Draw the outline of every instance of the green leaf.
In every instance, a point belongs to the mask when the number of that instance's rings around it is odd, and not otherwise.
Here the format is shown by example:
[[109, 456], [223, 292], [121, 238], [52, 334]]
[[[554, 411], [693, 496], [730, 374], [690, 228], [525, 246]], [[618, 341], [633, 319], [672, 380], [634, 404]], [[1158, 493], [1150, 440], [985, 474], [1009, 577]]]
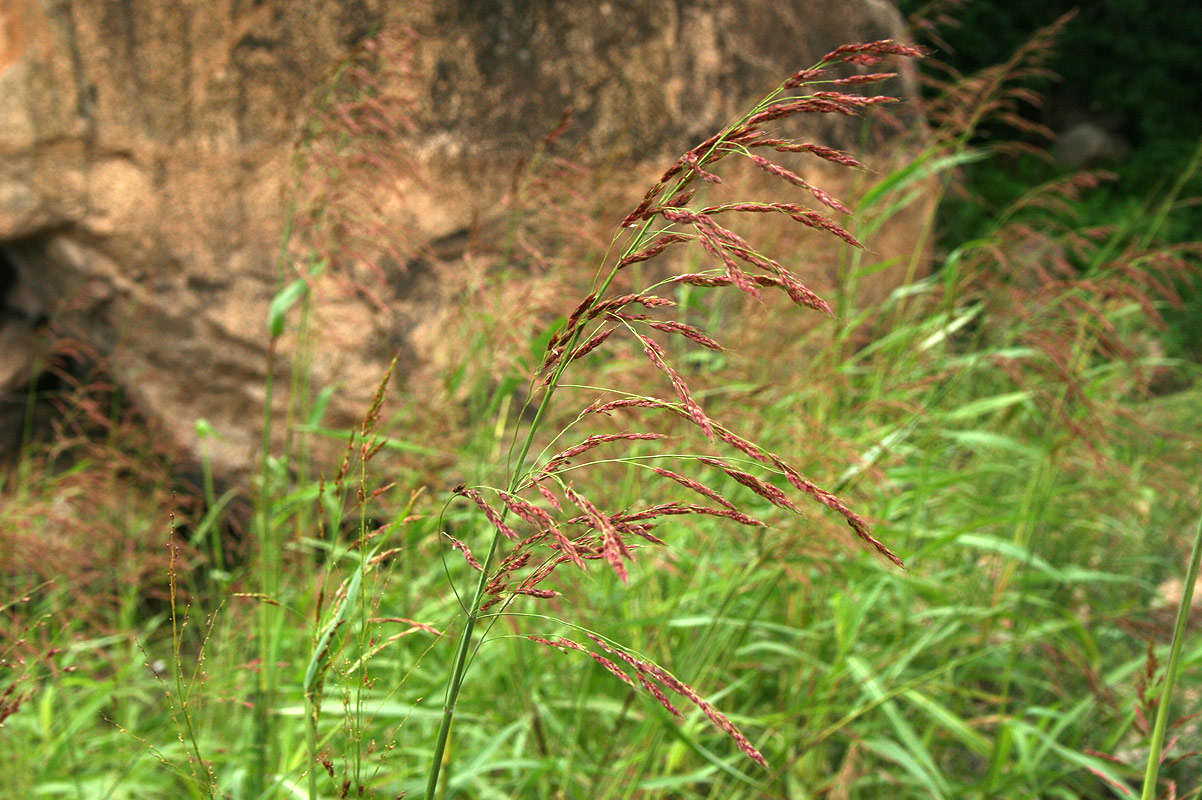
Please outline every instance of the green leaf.
[[916, 690], [906, 690], [901, 696], [924, 712], [966, 746], [983, 757], [991, 752], [991, 743], [989, 739], [971, 727], [969, 723], [957, 716], [949, 709], [932, 698]]
[[937, 766], [933, 757], [894, 700], [889, 699], [870, 666], [858, 657], [850, 656], [847, 660], [848, 667], [863, 688], [866, 695], [874, 701], [878, 701], [898, 740], [894, 741], [877, 739], [865, 741], [866, 745], [875, 750], [883, 757], [896, 762], [912, 774], [925, 789], [928, 796], [934, 798], [947, 798], [951, 796], [951, 788]]
[[1018, 391], [984, 398], [967, 403], [945, 414], [943, 418], [949, 421], [957, 421], [980, 416], [1005, 409], [1018, 404], [1027, 404], [1031, 398], [1031, 393], [1027, 391]]
[[332, 385], [322, 389], [314, 400], [309, 416], [309, 425], [314, 426], [318, 426], [326, 413], [328, 406], [336, 387]]
[[295, 303], [308, 293], [308, 283], [302, 279], [296, 279], [279, 292], [272, 300], [269, 310], [268, 326], [270, 334], [273, 339], [282, 335], [284, 331], [286, 313]]
[[988, 156], [987, 152], [968, 150], [939, 158], [934, 158], [934, 151], [929, 151], [912, 162], [889, 174], [866, 192], [860, 199], [857, 209], [859, 215], [872, 209], [893, 191], [906, 187], [913, 183], [957, 166], [982, 160]]

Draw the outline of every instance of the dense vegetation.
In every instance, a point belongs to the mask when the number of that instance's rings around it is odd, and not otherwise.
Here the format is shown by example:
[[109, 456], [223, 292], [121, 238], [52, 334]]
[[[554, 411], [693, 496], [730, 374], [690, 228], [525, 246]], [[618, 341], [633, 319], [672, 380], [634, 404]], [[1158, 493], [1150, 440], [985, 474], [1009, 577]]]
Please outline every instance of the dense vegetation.
[[[986, 147], [1018, 138], [1037, 147], [1037, 152], [1019, 152], [966, 165], [960, 177], [967, 194], [949, 204], [941, 216], [941, 237], [950, 246], [975, 237], [1004, 206], [1030, 187], [1072, 169], [1053, 163], [1043, 151], [1052, 137], [1083, 121], [1096, 124], [1130, 147], [1122, 157], [1105, 159], [1095, 165], [1113, 176], [1075, 205], [1081, 224], [1115, 225], [1130, 217], [1148, 197], [1164, 194], [1183, 170], [1202, 135], [1202, 61], [1202, 6], [1185, 0], [1154, 2], [1147, 0], [1113, 0], [1103, 3], [1082, 3], [1071, 0], [1020, 0], [1003, 4], [978, 0], [901, 0], [899, 9], [914, 16], [916, 31], [932, 33], [939, 48], [924, 68], [931, 77], [970, 76], [1004, 61], [1030, 39], [1033, 30], [1071, 13], [1039, 71], [1019, 78], [1020, 83], [1038, 93], [1038, 102], [1018, 103], [1014, 109], [1025, 122], [1044, 127], [1043, 132], [998, 119], [990, 120], [974, 136], [974, 145]], [[1202, 287], [1192, 280], [1182, 283], [1183, 306], [1165, 311], [1170, 327], [1164, 342], [1174, 354], [1202, 361]], [[1202, 225], [1202, 208], [1190, 202], [1182, 205], [1160, 231], [1166, 241], [1191, 242]], [[1185, 194], [1193, 197], [1202, 187], [1202, 178], [1193, 176]]]
[[[439, 764], [438, 797], [1100, 798], [1138, 796], [1199, 507], [1198, 366], [1166, 355], [1162, 314], [1196, 266], [1195, 250], [1174, 233], [1199, 157], [1181, 150], [1177, 180], [1124, 203], [1122, 217], [1102, 226], [1090, 210], [1096, 180], [1087, 174], [1054, 175], [995, 198], [968, 224], [943, 227], [931, 270], [917, 268], [930, 251], [916, 243], [911, 281], [877, 302], [860, 291], [882, 269], [872, 245], [900, 211], [956, 181], [963, 167], [1007, 157], [981, 147], [977, 129], [948, 114], [923, 153], [891, 174], [868, 174], [841, 227], [787, 207], [820, 234], [853, 235], [869, 247], [839, 253], [833, 315], [799, 323], [790, 298], [821, 308], [781, 273], [753, 271], [766, 257], [707, 227], [726, 186], [680, 199], [716, 167], [767, 152], [751, 127], [786, 91], [692, 152], [671, 182], [633, 213], [608, 264], [675, 303], [669, 314], [585, 296], [590, 276], [553, 276], [585, 291], [562, 299], [552, 328], [501, 304], [504, 269], [463, 302], [464, 368], [447, 376], [436, 401], [382, 390], [357, 432], [322, 428], [324, 387], [275, 387], [295, 392], [291, 449], [264, 455], [248, 513], [206, 478], [195, 508], [171, 497], [170, 462], [96, 381], [81, 380], [61, 397], [80, 435], [30, 443], [5, 478], [0, 540], [0, 793], [7, 797], [421, 797]], [[582, 513], [573, 538], [509, 542], [480, 509], [504, 499], [472, 485], [532, 490], [531, 473]], [[1202, 644], [1187, 639], [1157, 792], [1199, 796], [1196, 705]], [[616, 540], [618, 515], [675, 502], [722, 501], [649, 469], [667, 466], [767, 526], [697, 512], [653, 519], [667, 546]], [[587, 458], [529, 473], [523, 440], [562, 454], [586, 435], [654, 430], [672, 438], [592, 440]], [[265, 335], [307, 329], [304, 282], [284, 281]], [[480, 580], [464, 550], [514, 576], [575, 552], [589, 569], [565, 563], [547, 584]], [[1001, 112], [1024, 97], [1009, 77], [1050, 51], [1046, 41], [1028, 50], [974, 101]], [[324, 434], [347, 440], [345, 461], [333, 475], [311, 476], [305, 444]], [[664, 247], [695, 246], [665, 273], [636, 258], [678, 232]], [[594, 355], [580, 353], [587, 318], [624, 327]], [[597, 420], [596, 400], [666, 398], [656, 418], [636, 404]], [[517, 226], [560, 225], [563, 207], [547, 201], [539, 218], [526, 197]], [[860, 514], [906, 567], [858, 544]], [[442, 708], [448, 680], [465, 675], [453, 726]], [[838, 202], [784, 182], [772, 200]], [[520, 407], [554, 391], [569, 401], [532, 414]], [[676, 716], [651, 687], [677, 682]], [[698, 331], [721, 332], [727, 351], [708, 348]], [[787, 88], [813, 100], [807, 76]], [[814, 265], [777, 247], [780, 263]]]

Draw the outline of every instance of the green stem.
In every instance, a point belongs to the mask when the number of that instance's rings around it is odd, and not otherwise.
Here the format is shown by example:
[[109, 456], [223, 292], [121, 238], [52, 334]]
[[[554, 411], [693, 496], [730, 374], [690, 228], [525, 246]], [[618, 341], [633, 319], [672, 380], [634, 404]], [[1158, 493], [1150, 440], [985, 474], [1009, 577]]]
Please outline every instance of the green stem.
[[267, 372], [265, 383], [265, 412], [260, 471], [260, 482], [256, 525], [260, 550], [260, 590], [263, 596], [259, 603], [259, 678], [254, 717], [254, 763], [251, 771], [250, 796], [258, 798], [265, 793], [270, 752], [271, 724], [270, 715], [276, 689], [275, 662], [276, 658], [275, 635], [276, 622], [275, 607], [265, 599], [275, 599], [278, 573], [278, 552], [273, 539], [269, 505], [271, 496], [270, 450], [275, 361], [277, 339], [273, 337], [268, 345]]
[[309, 757], [307, 784], [309, 800], [318, 800], [317, 775], [318, 763], [317, 759], [318, 725], [318, 701], [313, 695], [306, 698], [308, 703], [307, 714], [307, 731], [306, 740]]
[[1168, 722], [1172, 691], [1180, 664], [1180, 653], [1200, 564], [1202, 560], [1202, 520], [1200, 518], [1186, 578], [1179, 605], [1164, 684], [1160, 697], [1150, 745], [1149, 755], [1140, 800], [1155, 800], [1157, 779]]
[[[267, 601], [259, 600], [259, 669], [258, 695], [255, 700], [253, 750], [256, 758], [249, 775], [249, 796], [260, 799], [267, 791], [267, 771], [271, 756], [271, 714], [277, 687], [276, 663], [278, 650], [279, 616], [273, 603], [276, 599], [281, 565], [280, 547], [272, 530], [270, 505], [274, 491], [271, 473], [271, 452], [275, 375], [279, 334], [271, 334], [267, 349], [263, 427], [259, 468], [260, 480], [256, 512], [256, 532], [259, 544], [260, 590]], [[285, 266], [296, 214], [296, 204], [294, 200], [290, 205], [276, 260], [276, 292], [284, 286]]]

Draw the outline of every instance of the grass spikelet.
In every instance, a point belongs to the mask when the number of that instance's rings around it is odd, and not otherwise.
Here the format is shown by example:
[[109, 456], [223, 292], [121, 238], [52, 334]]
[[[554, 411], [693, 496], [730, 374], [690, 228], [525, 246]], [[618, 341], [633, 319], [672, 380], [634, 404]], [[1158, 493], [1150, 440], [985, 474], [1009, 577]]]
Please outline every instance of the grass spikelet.
[[701, 160], [698, 153], [691, 151], [682, 156], [682, 162], [687, 165], [700, 177], [706, 182], [716, 184], [722, 183], [721, 178], [715, 174], [706, 171], [701, 165]]
[[681, 681], [656, 664], [638, 659], [619, 649], [611, 646], [595, 634], [587, 634], [590, 639], [605, 651], [621, 660], [646, 677], [654, 679], [670, 690], [690, 701], [720, 730], [730, 736], [740, 750], [755, 762], [766, 768], [769, 764], [762, 755], [733, 723], [697, 693], [695, 689]]
[[565, 555], [583, 570], [584, 564], [574, 544], [555, 523], [554, 518], [546, 511], [520, 498], [505, 492], [499, 492], [499, 497], [518, 517], [540, 530], [548, 532], [552, 535]]
[[676, 305], [674, 300], [653, 295], [632, 293], [620, 296], [597, 304], [590, 309], [586, 318], [590, 320], [606, 314], [620, 310], [628, 305], [635, 303], [648, 308], [656, 308]]
[[536, 482], [536, 487], [539, 492], [552, 508], [554, 508], [557, 512], [562, 510], [561, 504], [555, 494], [541, 482]]
[[583, 512], [591, 524], [601, 534], [603, 547], [602, 552], [605, 559], [624, 583], [629, 581], [629, 574], [622, 559], [631, 560], [631, 553], [612, 521], [593, 504], [569, 487], [565, 487], [566, 497]]
[[664, 434], [644, 433], [618, 433], [614, 434], [596, 434], [552, 457], [542, 471], [550, 474], [556, 471], [571, 459], [584, 453], [604, 443], [619, 441], [655, 440], [665, 438]]
[[847, 153], [830, 147], [812, 143], [799, 143], [781, 139], [765, 139], [758, 142], [759, 146], [769, 146], [778, 152], [809, 153], [832, 163], [852, 168], [862, 168], [862, 164], [859, 160]]
[[825, 191], [815, 186], [781, 165], [757, 155], [752, 155], [751, 159], [757, 166], [769, 173], [799, 187], [806, 189], [822, 204], [846, 214], [852, 213], [848, 207]]
[[866, 74], [849, 76], [832, 80], [831, 83], [837, 85], [860, 85], [887, 80], [898, 76], [897, 72], [885, 72], [883, 73], [870, 73]]
[[608, 415], [617, 410], [629, 408], [671, 408], [671, 404], [661, 400], [643, 397], [624, 398], [603, 403], [596, 402], [585, 409], [584, 414], [603, 414]]
[[748, 473], [735, 469], [720, 459], [708, 457], [700, 457], [700, 462], [720, 469], [737, 482], [746, 487], [775, 505], [799, 513], [800, 509], [778, 488]]
[[[569, 361], [574, 361], [584, 357], [602, 345], [614, 332], [616, 328], [611, 327], [604, 329], [576, 348], [569, 357]], [[551, 376], [548, 376], [548, 383]]]
[[885, 39], [866, 43], [844, 44], [827, 53], [819, 62], [826, 63], [842, 62], [863, 65], [868, 65], [877, 63], [886, 56], [894, 56], [920, 58], [926, 54], [924, 49], [917, 47], [903, 44], [891, 39]]
[[504, 522], [501, 516], [483, 497], [477, 489], [461, 486], [455, 488], [455, 493], [468, 497], [478, 506], [492, 525], [507, 538], [517, 542], [521, 538]]
[[670, 247], [675, 244], [686, 241], [690, 238], [686, 235], [677, 233], [666, 233], [657, 237], [645, 248], [621, 259], [618, 264], [619, 268], [625, 267], [635, 263], [643, 262], [659, 256]]
[[621, 522], [629, 522], [649, 520], [664, 516], [676, 516], [696, 514], [727, 518], [745, 525], [757, 527], [767, 527], [767, 523], [751, 517], [739, 511], [727, 508], [717, 508], [674, 502], [653, 506], [642, 511], [619, 515], [615, 519]]
[[[809, 307], [827, 314], [833, 314], [833, 310], [823, 299], [803, 285], [790, 273], [782, 267], [778, 276], [751, 276], [751, 280], [761, 287], [776, 287], [786, 292], [792, 301], [798, 305]], [[723, 287], [732, 285], [732, 281], [728, 276], [709, 273], [689, 273], [671, 277], [670, 282], [709, 288]]]
[[721, 344], [711, 337], [694, 327], [678, 321], [667, 321], [649, 320], [644, 323], [649, 327], [663, 332], [677, 334], [701, 346], [711, 350], [720, 352], [724, 350]]
[[710, 230], [700, 229], [700, 240], [704, 249], [708, 252], [720, 258], [723, 263], [726, 274], [732, 284], [740, 290], [756, 299], [760, 299], [761, 295], [755, 284], [740, 267], [728, 251], [728, 244], [721, 241]]
[[690, 418], [705, 434], [709, 438], [713, 439], [713, 428], [711, 422], [702, 409], [693, 398], [687, 384], [679, 374], [666, 363], [664, 350], [657, 343], [636, 333], [632, 334], [643, 344], [644, 351], [653, 365], [668, 376], [679, 397], [684, 408]]
[[452, 548], [461, 552], [466, 562], [476, 571], [483, 571], [483, 567], [474, 556], [469, 546], [444, 531], [442, 535], [450, 541]]
[[787, 479], [792, 485], [843, 516], [848, 524], [865, 543], [901, 569], [905, 567], [903, 560], [879, 540], [872, 535], [870, 527], [864, 519], [853, 512], [834, 494], [814, 484], [781, 459], [773, 457], [773, 463], [784, 472]]
[[652, 467], [655, 473], [668, 478], [710, 499], [731, 510], [738, 510], [735, 505], [715, 490], [693, 479], [670, 470], [658, 467]]

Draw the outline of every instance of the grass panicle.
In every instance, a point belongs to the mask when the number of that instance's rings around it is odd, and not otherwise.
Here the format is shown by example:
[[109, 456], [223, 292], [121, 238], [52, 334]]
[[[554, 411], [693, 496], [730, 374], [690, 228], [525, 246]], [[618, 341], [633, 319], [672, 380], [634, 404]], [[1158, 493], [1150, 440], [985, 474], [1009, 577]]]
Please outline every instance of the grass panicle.
[[[480, 489], [460, 486], [455, 491], [471, 499], [495, 530], [467, 615], [449, 685], [426, 792], [434, 798], [475, 626], [483, 608], [495, 605], [498, 595], [506, 588], [514, 595], [553, 598], [555, 592], [534, 589], [561, 562], [572, 561], [583, 567], [585, 555], [602, 558], [624, 583], [631, 579], [627, 563], [635, 559], [630, 537], [661, 543], [642, 521], [604, 510], [564, 480], [563, 465], [602, 444], [660, 439], [661, 434], [643, 433], [594, 434], [545, 460], [526, 461], [567, 367], [583, 355], [613, 342], [612, 333], [625, 330], [638, 344], [651, 364], [669, 380], [679, 402], [661, 406], [682, 413], [710, 440], [715, 440], [715, 423], [698, 402], [685, 379], [651, 331], [682, 336], [687, 342], [712, 350], [722, 349], [717, 341], [682, 320], [660, 320], [624, 310], [634, 303], [650, 311], [673, 306], [673, 301], [645, 291], [606, 297], [618, 273], [693, 241], [722, 264], [723, 275], [733, 287], [758, 300], [761, 296], [757, 283], [742, 265], [765, 272], [772, 285], [780, 285], [796, 303], [831, 313], [831, 308], [792, 273], [715, 219], [717, 214], [781, 212], [798, 222], [860, 246], [852, 235], [832, 220], [794, 203], [736, 203], [724, 206], [689, 207], [701, 186], [722, 184], [714, 165], [728, 156], [745, 156], [775, 176], [807, 190], [818, 203], [849, 214], [843, 204], [787, 169], [750, 151], [781, 142], [764, 127], [803, 113], [857, 114], [866, 107], [895, 100], [891, 97], [856, 95], [817, 89], [831, 67], [838, 63], [867, 64], [888, 56], [917, 56], [919, 50], [888, 40], [834, 50], [813, 68], [796, 73], [729, 127], [684, 153], [619, 224], [634, 233], [614, 239], [618, 254], [602, 279], [551, 336], [541, 366], [543, 392], [508, 479], [501, 510], [485, 501]], [[550, 514], [518, 496], [537, 485], [544, 494], [547, 477], [560, 484], [564, 497], [583, 515], [549, 525]], [[696, 458], [697, 465], [717, 466], [727, 475], [778, 506], [799, 514], [802, 510], [776, 486], [714, 458]], [[764, 759], [730, 723], [692, 690], [664, 674], [653, 676], [693, 702], [753, 760], [766, 765]], [[515, 542], [521, 537], [504, 520], [510, 510], [536, 529], [489, 574], [503, 538]], [[720, 509], [678, 505], [661, 507], [664, 513], [710, 513], [756, 524], [724, 500]], [[863, 522], [831, 495], [829, 501], [864, 528], [863, 537], [896, 564], [902, 561], [867, 532]], [[527, 580], [514, 583], [513, 574], [528, 564], [541, 564]], [[533, 557], [525, 548], [550, 543], [553, 552], [547, 557]], [[585, 332], [591, 322], [599, 319], [618, 323]], [[637, 661], [639, 674], [646, 680], [652, 668]], [[857, 82], [863, 85], [892, 76], [882, 74]], [[816, 488], [807, 483], [805, 493], [818, 497]], [[727, 431], [726, 439], [744, 441]], [[605, 406], [587, 406], [594, 414]], [[687, 489], [703, 486], [695, 480]], [[621, 673], [609, 662], [605, 668]]]

